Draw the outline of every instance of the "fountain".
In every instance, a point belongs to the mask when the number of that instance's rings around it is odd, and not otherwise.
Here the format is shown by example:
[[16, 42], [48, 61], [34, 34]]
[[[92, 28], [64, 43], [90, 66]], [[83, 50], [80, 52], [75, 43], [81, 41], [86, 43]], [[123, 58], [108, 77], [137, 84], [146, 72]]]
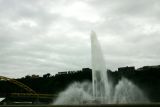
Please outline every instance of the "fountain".
[[80, 83], [76, 82], [72, 84], [63, 92], [61, 92], [56, 100], [53, 104], [56, 105], [75, 104], [77, 105], [82, 104], [113, 104], [132, 103], [145, 103], [149, 102], [149, 101], [143, 92], [136, 86], [131, 82], [125, 78], [122, 78], [119, 82], [114, 88], [111, 81], [108, 79], [108, 75], [107, 75], [105, 63], [103, 55], [101, 49], [100, 45], [96, 37], [95, 31], [94, 33], [92, 30], [91, 35], [91, 43], [92, 63], [92, 83], [88, 82], [86, 82]]

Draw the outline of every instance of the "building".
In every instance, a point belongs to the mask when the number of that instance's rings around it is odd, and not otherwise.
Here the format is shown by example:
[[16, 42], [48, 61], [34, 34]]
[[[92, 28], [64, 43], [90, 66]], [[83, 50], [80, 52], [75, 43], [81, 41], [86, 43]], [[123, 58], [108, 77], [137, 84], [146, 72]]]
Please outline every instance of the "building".
[[135, 71], [135, 67], [134, 66], [128, 67], [129, 66], [125, 67], [122, 67], [118, 68], [118, 72], [131, 72]]
[[67, 72], [58, 72], [58, 75], [67, 74]]
[[148, 70], [152, 69], [156, 70], [160, 70], [160, 65], [156, 65], [154, 66], [145, 66], [137, 69], [137, 71]]

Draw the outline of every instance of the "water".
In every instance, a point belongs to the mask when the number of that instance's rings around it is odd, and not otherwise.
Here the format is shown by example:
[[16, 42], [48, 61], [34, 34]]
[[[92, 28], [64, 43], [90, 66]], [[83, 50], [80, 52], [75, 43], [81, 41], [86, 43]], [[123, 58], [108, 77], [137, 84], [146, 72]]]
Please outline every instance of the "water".
[[71, 84], [66, 91], [65, 91], [61, 93], [60, 92], [58, 99], [53, 103], [57, 105], [58, 104], [65, 104], [63, 105], [68, 104], [82, 104], [86, 101], [88, 101], [92, 99], [92, 86], [90, 82], [84, 82], [82, 83], [76, 82], [72, 84]]
[[91, 32], [91, 46], [92, 66], [92, 83], [88, 82], [78, 83], [76, 82], [70, 85], [64, 92], [60, 93], [58, 98], [57, 99], [53, 104], [59, 105], [59, 104], [63, 105], [68, 104], [79, 104], [77, 105], [86, 104], [111, 104], [130, 103], [145, 103], [149, 102], [149, 101], [143, 92], [136, 86], [131, 82], [125, 78], [122, 78], [116, 86], [114, 88], [108, 77], [106, 70], [106, 66], [105, 62], [100, 45], [96, 36], [95, 32]]
[[93, 83], [92, 81], [93, 89], [93, 97], [96, 101], [97, 100], [102, 103], [108, 101], [106, 102], [110, 102], [110, 97], [109, 97], [111, 93], [111, 89], [108, 88], [111, 88], [109, 84], [110, 84], [108, 80], [108, 76], [106, 70], [106, 66], [102, 52], [100, 45], [96, 37], [95, 31], [94, 33], [92, 30], [91, 35], [91, 48], [92, 64], [92, 73]]

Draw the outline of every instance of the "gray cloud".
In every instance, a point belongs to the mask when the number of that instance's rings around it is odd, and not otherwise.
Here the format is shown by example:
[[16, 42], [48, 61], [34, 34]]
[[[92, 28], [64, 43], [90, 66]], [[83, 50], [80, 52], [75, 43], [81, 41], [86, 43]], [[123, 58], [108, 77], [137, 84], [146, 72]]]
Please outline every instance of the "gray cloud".
[[90, 53], [90, 31], [93, 30], [97, 31], [98, 38], [102, 46], [102, 48], [106, 61], [106, 65], [108, 69], [116, 70], [119, 66], [130, 66], [132, 65], [138, 67], [145, 65], [150, 65], [159, 64], [160, 53], [159, 42], [160, 44], [159, 30], [160, 26], [159, 13], [160, 9], [158, 5], [160, 1], [156, 0], [141, 0], [137, 1], [131, 0], [122, 0], [124, 1], [116, 0], [69, 0], [71, 1], [63, 0], [25, 0], [0, 0], [0, 54], [1, 58], [0, 63], [0, 74], [5, 76], [14, 77], [21, 77], [30, 74], [35, 74], [42, 75], [49, 72], [49, 73], [54, 74], [60, 71], [74, 70], [78, 70], [84, 67], [91, 67], [90, 60], [91, 62]]

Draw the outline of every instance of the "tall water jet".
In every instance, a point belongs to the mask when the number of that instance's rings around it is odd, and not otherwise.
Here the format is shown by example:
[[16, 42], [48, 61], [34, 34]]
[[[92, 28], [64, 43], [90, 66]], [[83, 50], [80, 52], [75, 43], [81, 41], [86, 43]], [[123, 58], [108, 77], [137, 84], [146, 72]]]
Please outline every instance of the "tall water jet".
[[106, 101], [108, 97], [110, 92], [108, 91], [110, 90], [109, 87], [108, 77], [107, 76], [106, 67], [104, 59], [100, 45], [98, 42], [95, 32], [92, 31], [91, 34], [91, 49], [92, 65], [92, 77], [93, 97], [94, 99], [102, 102]]

